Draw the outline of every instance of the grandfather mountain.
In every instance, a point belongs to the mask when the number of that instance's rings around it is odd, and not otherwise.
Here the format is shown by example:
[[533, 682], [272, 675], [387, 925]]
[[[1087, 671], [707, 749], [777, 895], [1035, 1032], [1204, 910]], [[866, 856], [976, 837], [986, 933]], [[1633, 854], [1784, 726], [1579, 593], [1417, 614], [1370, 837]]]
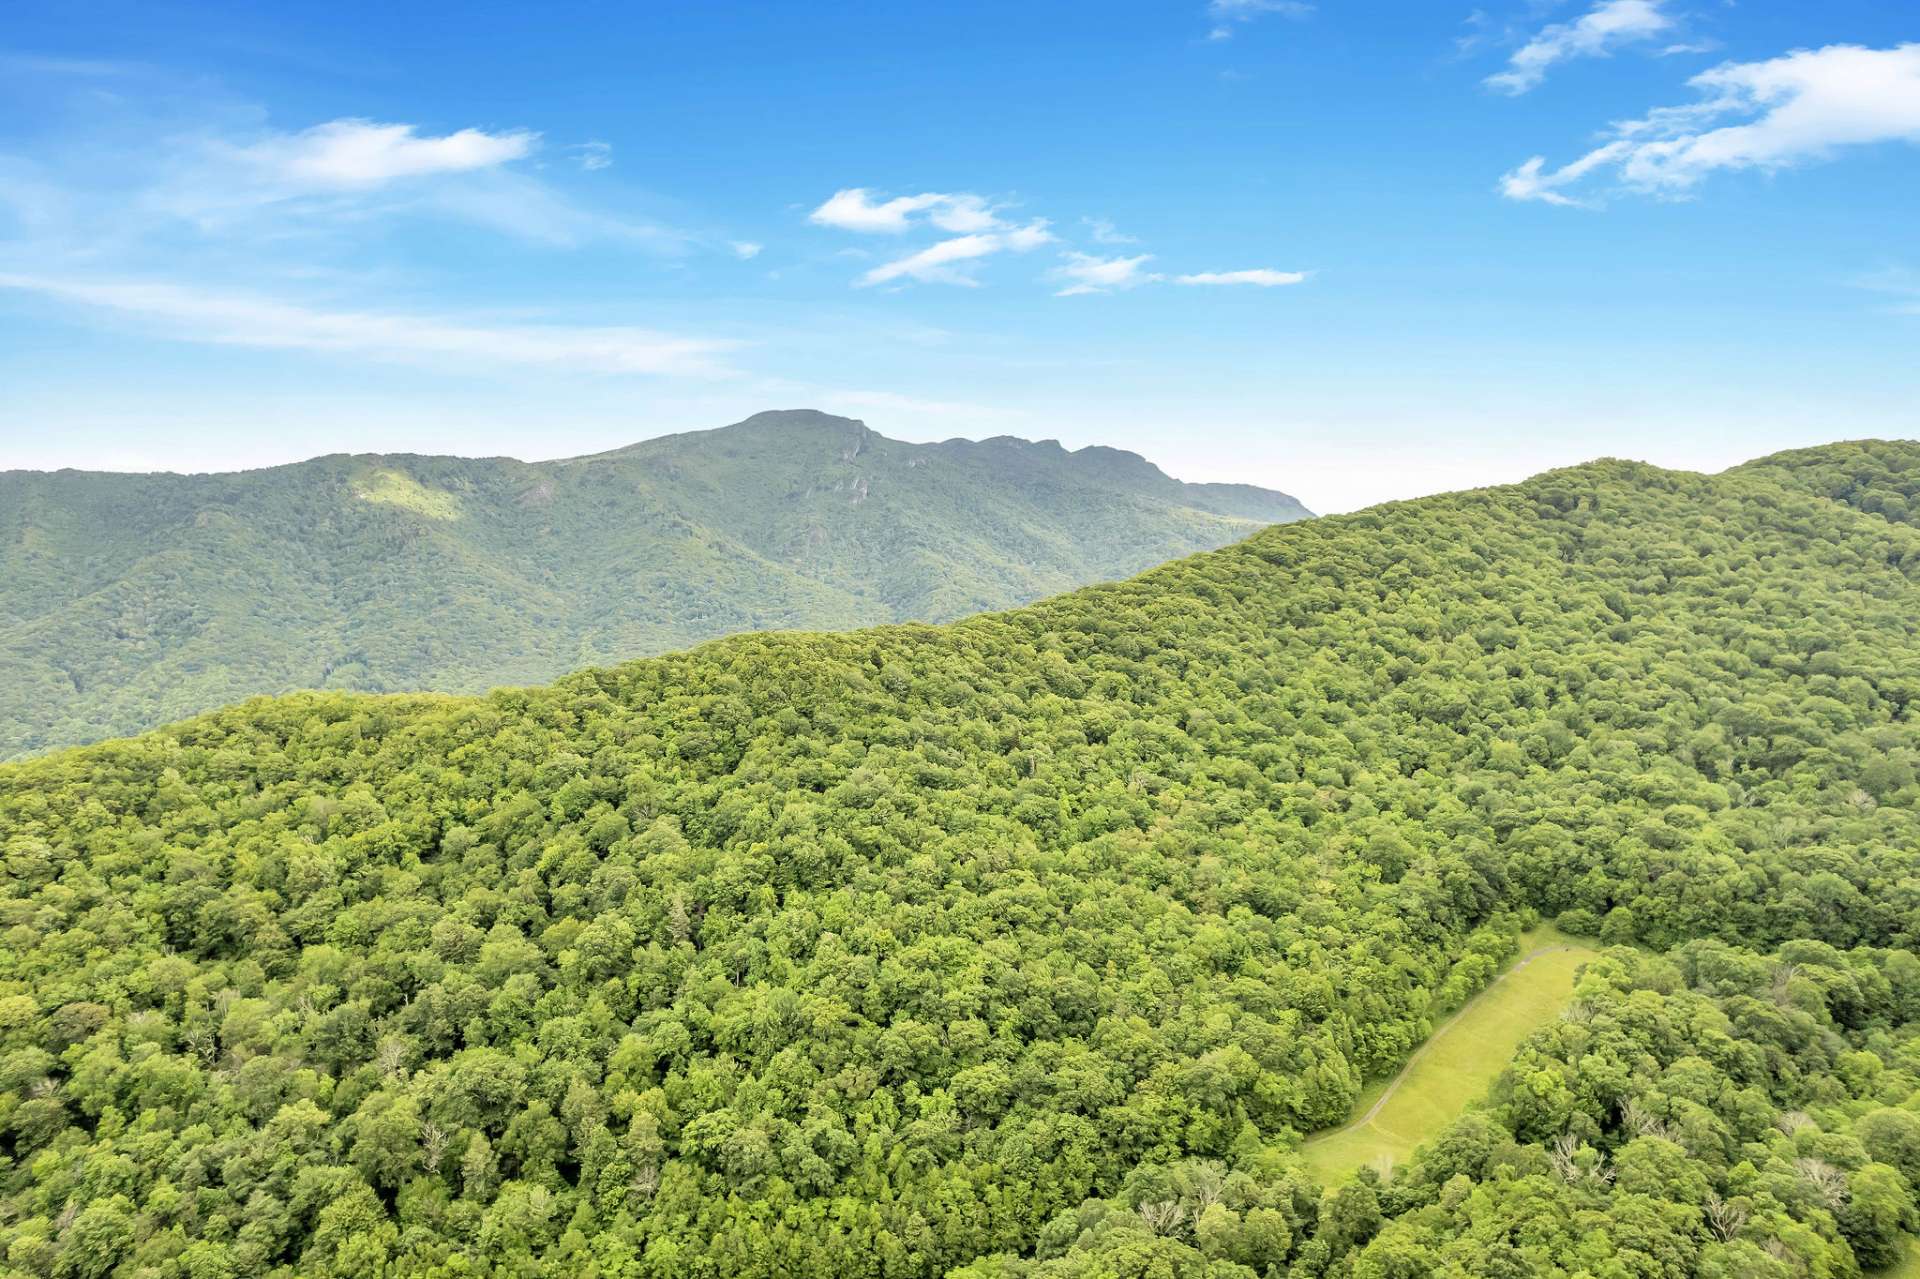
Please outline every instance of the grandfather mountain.
[[248, 696], [303, 688], [466, 691], [547, 680], [581, 666], [666, 651], [750, 628], [840, 629], [907, 620], [940, 621], [1014, 605], [1239, 540], [1260, 527], [1309, 515], [1293, 497], [1245, 485], [1182, 484], [1134, 453], [1007, 438], [916, 445], [884, 438], [857, 421], [809, 411], [767, 412], [718, 430], [666, 436], [605, 454], [553, 462], [390, 455], [329, 456], [265, 470], [206, 475], [11, 472], [0, 474], [0, 758], [139, 730]]

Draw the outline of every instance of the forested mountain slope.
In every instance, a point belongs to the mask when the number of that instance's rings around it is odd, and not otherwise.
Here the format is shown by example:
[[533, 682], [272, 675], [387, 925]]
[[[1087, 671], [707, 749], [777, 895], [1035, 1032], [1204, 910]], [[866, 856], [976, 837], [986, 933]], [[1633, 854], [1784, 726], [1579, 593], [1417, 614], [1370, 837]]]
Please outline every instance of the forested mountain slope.
[[1831, 498], [1898, 523], [1920, 524], [1920, 442], [1900, 440], [1867, 440], [1787, 452], [1762, 458], [1737, 469], [1742, 473], [1772, 478], [1786, 485]]
[[[1892, 1253], [1920, 1182], [1920, 723], [1920, 532], [1793, 482], [1844, 449], [1707, 478], [1607, 460], [1500, 487], [1270, 529], [1232, 547], [1001, 615], [832, 635], [757, 634], [484, 698], [310, 694], [255, 701], [156, 732], [1, 768], [0, 1251], [9, 1275], [1178, 1277], [1848, 1276]], [[1366, 1077], [1388, 1071], [1492, 971], [1536, 911], [1612, 944], [1565, 1019], [1534, 1039], [1492, 1097], [1395, 1176], [1316, 1187], [1296, 1156], [1299, 1133], [1342, 1120]]]
[[751, 628], [839, 629], [897, 620], [943, 620], [1020, 603], [1237, 540], [1262, 525], [1308, 514], [1292, 497], [1245, 485], [1180, 484], [1132, 453], [1008, 439], [906, 445], [844, 418], [782, 411], [714, 431], [662, 437], [610, 454], [551, 463], [417, 456], [333, 456], [263, 471], [195, 476], [9, 472], [0, 475], [0, 757], [142, 729], [251, 695], [307, 688], [481, 692], [496, 685], [544, 681], [584, 665], [655, 653]]

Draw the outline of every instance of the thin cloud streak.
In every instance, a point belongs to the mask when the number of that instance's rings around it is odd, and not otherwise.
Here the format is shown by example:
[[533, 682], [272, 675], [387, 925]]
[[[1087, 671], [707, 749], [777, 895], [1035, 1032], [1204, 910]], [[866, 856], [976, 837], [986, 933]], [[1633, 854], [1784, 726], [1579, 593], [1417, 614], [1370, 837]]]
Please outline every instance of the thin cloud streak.
[[166, 282], [76, 279], [0, 273], [0, 288], [36, 294], [60, 302], [111, 311], [162, 324], [166, 336], [211, 344], [355, 356], [387, 362], [528, 365], [587, 372], [713, 378], [733, 374], [719, 357], [739, 344], [730, 341], [679, 336], [625, 326], [479, 325], [441, 317], [365, 311], [329, 311], [247, 295], [211, 293]]
[[1621, 45], [1648, 40], [1675, 29], [1676, 21], [1662, 10], [1663, 0], [1603, 0], [1576, 21], [1548, 26], [1511, 56], [1507, 70], [1487, 77], [1484, 82], [1489, 87], [1515, 96], [1529, 92], [1543, 82], [1549, 69], [1573, 58], [1605, 56]]
[[532, 154], [541, 135], [524, 129], [495, 135], [472, 127], [439, 137], [420, 136], [414, 125], [378, 123], [367, 119], [343, 118], [324, 123], [294, 134], [279, 134], [235, 150], [235, 155], [267, 175], [292, 185], [322, 188], [369, 188], [398, 180], [495, 168]]
[[977, 288], [978, 282], [968, 264], [1002, 252], [1027, 252], [1054, 240], [1045, 220], [1037, 221], [1005, 231], [975, 233], [952, 238], [868, 270], [856, 283], [861, 286], [870, 286], [908, 279], [924, 283], [939, 283]]
[[1306, 272], [1282, 271], [1266, 268], [1257, 268], [1220, 272], [1204, 272], [1181, 275], [1174, 278], [1177, 284], [1191, 286], [1252, 286], [1266, 288], [1298, 285], [1307, 279]]
[[1048, 279], [1063, 286], [1055, 294], [1062, 297], [1102, 293], [1128, 289], [1162, 278], [1141, 270], [1153, 255], [1104, 258], [1070, 250], [1065, 256], [1066, 261], [1048, 273]]
[[1207, 37], [1215, 42], [1232, 39], [1237, 26], [1243, 25], [1263, 16], [1274, 15], [1297, 20], [1308, 18], [1316, 12], [1316, 6], [1303, 0], [1210, 0], [1206, 10], [1213, 24]]

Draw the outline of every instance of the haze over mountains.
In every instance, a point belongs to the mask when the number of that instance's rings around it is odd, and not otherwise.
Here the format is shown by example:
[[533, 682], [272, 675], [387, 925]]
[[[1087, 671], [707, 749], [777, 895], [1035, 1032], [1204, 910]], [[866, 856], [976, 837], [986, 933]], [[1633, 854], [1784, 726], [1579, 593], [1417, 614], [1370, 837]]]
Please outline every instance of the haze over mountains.
[[0, 757], [141, 729], [253, 694], [308, 688], [469, 691], [549, 679], [580, 666], [670, 650], [746, 629], [837, 629], [903, 620], [939, 621], [1016, 604], [1238, 540], [1261, 526], [1309, 515], [1293, 497], [1244, 485], [1180, 484], [1134, 453], [1004, 438], [916, 445], [888, 439], [852, 420], [809, 411], [767, 412], [720, 430], [667, 436], [595, 456], [536, 464], [501, 458], [336, 455], [259, 471], [208, 475], [8, 472], [0, 475]]

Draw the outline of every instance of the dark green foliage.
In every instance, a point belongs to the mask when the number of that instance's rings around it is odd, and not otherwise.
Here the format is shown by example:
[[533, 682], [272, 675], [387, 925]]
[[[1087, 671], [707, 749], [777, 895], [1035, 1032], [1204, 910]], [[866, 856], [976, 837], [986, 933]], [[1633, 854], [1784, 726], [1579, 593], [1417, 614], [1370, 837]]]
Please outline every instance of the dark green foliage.
[[[1000, 616], [838, 635], [754, 635], [481, 699], [310, 694], [253, 702], [153, 733], [1, 768], [0, 1258], [19, 1275], [1027, 1276], [1826, 1275], [1846, 1279], [1910, 1225], [1919, 938], [1920, 532], [1755, 472], [1708, 478], [1607, 461], [1504, 487], [1268, 530], [1237, 546]], [[1343, 1118], [1365, 1079], [1393, 1069], [1535, 912], [1584, 919], [1607, 940], [1678, 949], [1665, 961], [1619, 950], [1585, 978], [1580, 1012], [1531, 1043], [1491, 1100], [1396, 1177], [1314, 1187], [1293, 1155], [1299, 1132]], [[1716, 1200], [1748, 1215], [1731, 1233], [1713, 1224]]]
[[838, 629], [898, 620], [945, 620], [1120, 576], [1308, 514], [1293, 498], [1243, 485], [1181, 485], [1132, 453], [1007, 439], [922, 445], [890, 441], [847, 419], [796, 412], [761, 414], [732, 428], [656, 439], [612, 454], [553, 463], [407, 456], [341, 456], [227, 476], [0, 473], [0, 758], [142, 729], [251, 695], [307, 688], [478, 693], [496, 685], [545, 681], [581, 666], [675, 649], [737, 631], [769, 628]]

